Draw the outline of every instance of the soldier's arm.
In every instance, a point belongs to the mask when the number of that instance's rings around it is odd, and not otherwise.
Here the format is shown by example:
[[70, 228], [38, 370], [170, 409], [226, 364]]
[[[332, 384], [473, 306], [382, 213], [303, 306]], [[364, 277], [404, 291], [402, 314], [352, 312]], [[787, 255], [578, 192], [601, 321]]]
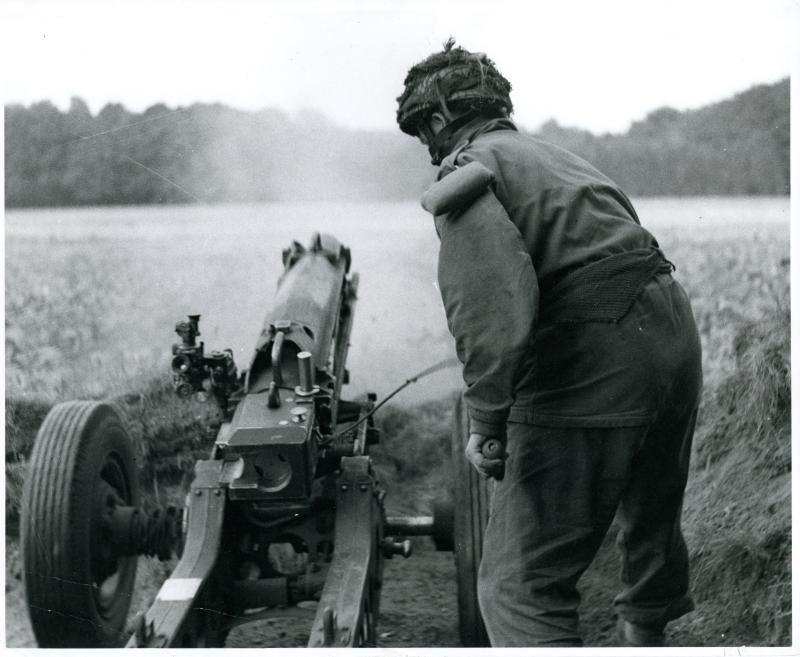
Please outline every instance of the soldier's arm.
[[[538, 285], [531, 259], [520, 234], [491, 189], [491, 181], [482, 183], [478, 175], [478, 188], [466, 192], [451, 180], [448, 184], [462, 194], [455, 204], [427, 204], [434, 213], [441, 242], [438, 267], [439, 284], [450, 330], [455, 337], [457, 353], [464, 366], [463, 374], [467, 389], [465, 396], [469, 411], [471, 431], [487, 436], [502, 435], [514, 394], [520, 367], [531, 347], [538, 306]], [[423, 200], [431, 199], [431, 193], [457, 175], [467, 179], [464, 166], [434, 185]], [[483, 166], [474, 162], [473, 169]], [[446, 208], [446, 214], [435, 211]]]

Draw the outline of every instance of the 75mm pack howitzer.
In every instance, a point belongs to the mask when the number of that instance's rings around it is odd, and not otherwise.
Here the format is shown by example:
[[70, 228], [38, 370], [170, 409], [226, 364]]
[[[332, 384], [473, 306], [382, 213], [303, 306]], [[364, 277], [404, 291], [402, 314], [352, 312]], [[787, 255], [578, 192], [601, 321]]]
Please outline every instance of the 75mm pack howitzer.
[[[351, 253], [331, 236], [315, 235], [307, 249], [296, 242], [283, 253], [284, 270], [247, 370], [238, 374], [231, 350], [205, 352], [196, 314], [175, 326], [181, 341], [173, 346], [172, 364], [174, 388], [180, 396], [211, 395], [219, 405], [222, 419], [208, 458], [197, 461], [184, 508], [146, 508], [141, 504], [135, 453], [122, 415], [112, 403], [77, 401], [58, 404], [49, 412], [38, 433], [25, 482], [21, 533], [26, 597], [35, 637], [41, 647], [221, 647], [232, 627], [258, 619], [300, 616], [310, 621], [309, 646], [374, 646], [384, 559], [410, 553], [410, 535], [432, 535], [438, 549], [454, 549], [454, 525], [462, 642], [472, 646], [485, 642], [475, 594], [475, 579], [488, 506], [486, 486], [462, 459], [466, 428], [462, 409], [457, 408], [452, 442], [456, 471], [455, 497], [436, 504], [432, 516], [386, 517], [384, 494], [372, 465], [368, 449], [379, 440], [373, 418], [375, 395], [349, 402], [340, 396], [348, 378], [346, 362], [358, 288], [358, 275], [350, 273]], [[126, 628], [139, 554], [179, 560], [148, 610], [137, 615], [132, 633]]]

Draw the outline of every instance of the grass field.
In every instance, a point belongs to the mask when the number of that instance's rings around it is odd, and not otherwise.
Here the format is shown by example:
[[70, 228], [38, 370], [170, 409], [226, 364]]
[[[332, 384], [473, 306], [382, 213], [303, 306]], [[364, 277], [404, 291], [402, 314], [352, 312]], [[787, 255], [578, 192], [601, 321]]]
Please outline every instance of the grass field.
[[[176, 479], [208, 444], [201, 429], [209, 409], [198, 403], [182, 404], [168, 391], [167, 366], [174, 322], [187, 312], [206, 312], [201, 328], [210, 347], [233, 346], [242, 368], [268, 306], [280, 267], [280, 251], [293, 237], [306, 241], [315, 225], [334, 233], [350, 246], [363, 283], [350, 364], [357, 392], [371, 388], [383, 395], [408, 376], [449, 354], [452, 349], [435, 287], [435, 236], [417, 210], [403, 204], [355, 208], [351, 206], [282, 208], [286, 221], [253, 227], [256, 218], [208, 213], [198, 224], [187, 224], [182, 210], [159, 210], [162, 221], [136, 219], [138, 210], [119, 211], [118, 223], [108, 228], [93, 209], [78, 236], [63, 228], [71, 219], [16, 215], [6, 238], [6, 454], [7, 526], [13, 535], [25, 460], [39, 423], [54, 402], [76, 398], [117, 398], [128, 409], [136, 442], [149, 465], [142, 477], [147, 485]], [[761, 223], [756, 216], [729, 224], [661, 225], [654, 231], [691, 298], [703, 341], [705, 386], [684, 524], [693, 560], [693, 586], [699, 609], [681, 622], [675, 642], [681, 645], [786, 645], [790, 636], [789, 230], [787, 221]], [[450, 420], [447, 398], [457, 381], [453, 373], [436, 377], [396, 404], [382, 417], [387, 434], [378, 458], [390, 482], [412, 479], [419, 484], [420, 495], [429, 497], [446, 468], [443, 448], [425, 443], [445, 440]], [[602, 588], [615, 576], [615, 566], [601, 558], [590, 574], [590, 585]], [[423, 464], [414, 456], [422, 451], [436, 457]], [[410, 214], [420, 225], [399, 223]], [[380, 215], [378, 227], [367, 222]]]

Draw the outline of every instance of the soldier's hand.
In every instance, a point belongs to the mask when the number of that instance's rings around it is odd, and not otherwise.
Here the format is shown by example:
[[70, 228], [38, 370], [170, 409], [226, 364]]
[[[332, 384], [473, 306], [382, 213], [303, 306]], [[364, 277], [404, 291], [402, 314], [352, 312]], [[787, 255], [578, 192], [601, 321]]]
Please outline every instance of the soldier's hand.
[[466, 457], [481, 475], [485, 477], [492, 477], [498, 480], [502, 479], [504, 474], [507, 455], [505, 451], [504, 437], [487, 436], [476, 433], [471, 433], [465, 451]]

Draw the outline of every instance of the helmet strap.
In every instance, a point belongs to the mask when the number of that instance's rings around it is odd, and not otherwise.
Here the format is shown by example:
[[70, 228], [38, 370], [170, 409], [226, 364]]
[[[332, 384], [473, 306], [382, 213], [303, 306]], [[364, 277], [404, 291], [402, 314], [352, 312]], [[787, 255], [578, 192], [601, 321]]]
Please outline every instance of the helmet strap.
[[431, 144], [436, 136], [427, 121], [420, 121], [417, 128], [417, 132], [423, 136], [426, 144]]
[[476, 110], [471, 110], [454, 119], [438, 132], [428, 143], [428, 149], [431, 156], [431, 163], [438, 166], [441, 162], [453, 149], [456, 145], [459, 130], [481, 114]]

